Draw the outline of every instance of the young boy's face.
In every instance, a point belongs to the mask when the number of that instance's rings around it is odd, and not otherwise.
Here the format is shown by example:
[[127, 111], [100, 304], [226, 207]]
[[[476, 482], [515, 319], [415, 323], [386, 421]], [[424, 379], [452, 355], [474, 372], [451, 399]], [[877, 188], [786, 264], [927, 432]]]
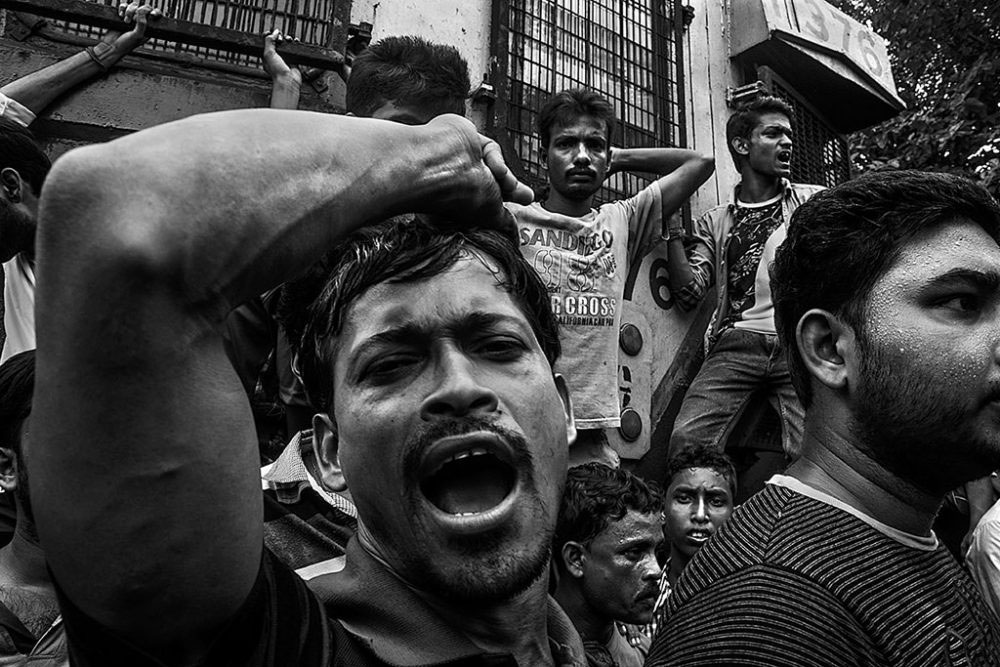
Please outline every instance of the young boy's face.
[[666, 497], [665, 530], [667, 538], [671, 544], [671, 551], [689, 558], [694, 555], [732, 514], [733, 500], [730, 484], [724, 475], [710, 468], [687, 468], [676, 473], [668, 486]]

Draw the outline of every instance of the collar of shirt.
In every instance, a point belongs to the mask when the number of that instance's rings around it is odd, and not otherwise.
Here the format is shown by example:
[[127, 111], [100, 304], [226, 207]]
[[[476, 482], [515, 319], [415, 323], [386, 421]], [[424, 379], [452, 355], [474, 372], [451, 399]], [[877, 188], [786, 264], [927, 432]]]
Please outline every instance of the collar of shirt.
[[286, 446], [279, 457], [273, 463], [261, 468], [262, 489], [273, 490], [278, 501], [284, 504], [293, 504], [299, 502], [303, 488], [311, 488], [327, 503], [351, 517], [357, 518], [357, 512], [353, 502], [337, 493], [329, 491], [318, 482], [309, 471], [302, 457], [302, 451], [312, 447], [312, 430], [305, 430], [297, 433]]
[[[393, 665], [425, 665], [448, 664], [466, 658], [481, 656], [505, 664], [505, 656], [486, 654], [465, 635], [445, 623], [417, 592], [411, 589], [364, 549], [356, 537], [350, 540], [346, 548], [347, 563], [342, 571], [321, 576], [309, 581], [308, 585], [323, 603], [330, 618], [336, 620], [380, 659]], [[586, 667], [582, 642], [571, 621], [550, 596], [547, 601], [547, 630], [554, 663], [559, 667]]]
[[[739, 183], [733, 188], [728, 201], [728, 206], [731, 211], [735, 209], [737, 204], [741, 183]], [[786, 178], [782, 177], [780, 178], [782, 189], [782, 193], [783, 197], [788, 197], [792, 191], [792, 183]]]

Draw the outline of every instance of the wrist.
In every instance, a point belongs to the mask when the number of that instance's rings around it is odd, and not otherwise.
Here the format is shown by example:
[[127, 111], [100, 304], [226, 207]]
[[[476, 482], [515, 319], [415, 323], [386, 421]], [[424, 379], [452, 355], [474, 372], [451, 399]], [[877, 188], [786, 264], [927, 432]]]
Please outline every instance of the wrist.
[[99, 66], [102, 70], [108, 71], [120, 58], [114, 45], [104, 41], [100, 41], [95, 44], [86, 48], [85, 51], [92, 61]]

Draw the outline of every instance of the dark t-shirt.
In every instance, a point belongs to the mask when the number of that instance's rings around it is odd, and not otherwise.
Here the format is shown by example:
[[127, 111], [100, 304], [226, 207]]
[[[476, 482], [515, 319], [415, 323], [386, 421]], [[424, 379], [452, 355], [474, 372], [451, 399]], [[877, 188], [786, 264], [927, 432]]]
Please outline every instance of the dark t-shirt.
[[772, 482], [740, 507], [726, 525], [690, 562], [668, 601], [667, 622], [654, 639], [646, 666], [682, 666], [757, 665], [773, 667], [906, 667], [951, 666], [1000, 667], [1000, 624], [986, 606], [970, 577], [941, 545], [891, 535], [844, 510]]
[[727, 241], [726, 252], [729, 306], [720, 327], [720, 331], [731, 327], [733, 323], [740, 320], [744, 311], [753, 305], [756, 273], [761, 259], [766, 241], [783, 221], [781, 195], [772, 200], [758, 204], [737, 203], [734, 222]]
[[[218, 636], [201, 665], [217, 667], [390, 667], [379, 655], [395, 655], [427, 665], [518, 667], [512, 656], [505, 654], [484, 654], [469, 639], [448, 626], [410, 590], [353, 542], [348, 547], [347, 576], [329, 575], [319, 580], [324, 602], [302, 580], [265, 550], [258, 578], [245, 604]], [[82, 613], [60, 594], [60, 599], [73, 667], [163, 667], [164, 663], [133, 646]], [[581, 667], [582, 646], [572, 648], [580, 641], [564, 613], [550, 600], [550, 643], [557, 665]], [[328, 612], [364, 628], [366, 640], [347, 631], [341, 621], [330, 618]]]
[[[283, 665], [302, 667], [323, 667], [340, 664], [382, 664], [332, 662], [331, 628], [323, 608], [300, 578], [265, 553], [257, 581], [242, 608], [219, 635], [202, 664], [223, 667], [276, 667]], [[130, 644], [85, 615], [60, 593], [60, 603], [69, 644], [71, 663], [75, 667], [163, 667], [164, 663]]]

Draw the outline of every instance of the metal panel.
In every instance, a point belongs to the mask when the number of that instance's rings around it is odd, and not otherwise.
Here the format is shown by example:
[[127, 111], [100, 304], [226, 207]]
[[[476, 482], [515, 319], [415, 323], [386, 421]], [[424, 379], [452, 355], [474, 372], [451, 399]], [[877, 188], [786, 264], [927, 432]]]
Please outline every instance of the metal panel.
[[[613, 102], [619, 121], [618, 134], [612, 142], [626, 147], [683, 146], [685, 141], [682, 94], [681, 17], [680, 0], [494, 0], [492, 54], [495, 59], [498, 100], [492, 132], [519, 155], [526, 179], [539, 187], [545, 182], [535, 124], [538, 111], [550, 94], [566, 88], [583, 87], [595, 90]], [[611, 178], [597, 195], [601, 202], [630, 196], [652, 180], [652, 176], [618, 173]]]

